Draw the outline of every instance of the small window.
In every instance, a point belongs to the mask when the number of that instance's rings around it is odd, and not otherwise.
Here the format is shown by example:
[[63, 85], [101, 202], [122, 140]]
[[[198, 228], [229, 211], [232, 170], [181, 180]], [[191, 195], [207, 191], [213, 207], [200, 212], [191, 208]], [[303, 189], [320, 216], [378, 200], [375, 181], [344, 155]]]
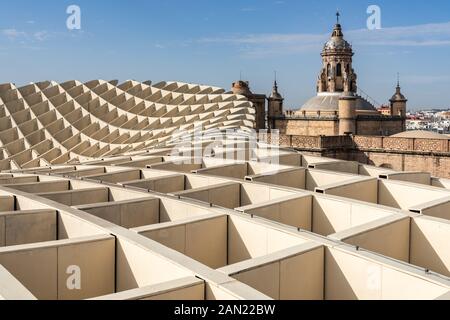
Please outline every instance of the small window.
[[342, 68], [340, 62], [338, 65], [337, 63], [337, 67], [336, 71], [337, 77], [341, 77], [342, 75]]

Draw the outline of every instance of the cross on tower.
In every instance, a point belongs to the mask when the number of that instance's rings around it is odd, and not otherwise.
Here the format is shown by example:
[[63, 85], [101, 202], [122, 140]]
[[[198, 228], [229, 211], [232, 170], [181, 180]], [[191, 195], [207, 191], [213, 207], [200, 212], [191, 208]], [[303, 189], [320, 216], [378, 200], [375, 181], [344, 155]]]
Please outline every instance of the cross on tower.
[[337, 24], [339, 24], [340, 20], [339, 22], [340, 18], [340, 13], [338, 9], [336, 13], [337, 20]]

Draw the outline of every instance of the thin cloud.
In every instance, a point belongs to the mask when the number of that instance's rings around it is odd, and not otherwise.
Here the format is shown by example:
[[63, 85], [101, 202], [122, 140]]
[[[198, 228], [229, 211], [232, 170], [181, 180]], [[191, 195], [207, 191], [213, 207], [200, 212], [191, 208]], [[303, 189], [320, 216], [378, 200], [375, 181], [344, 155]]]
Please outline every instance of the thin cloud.
[[52, 39], [63, 38], [79, 38], [85, 35], [92, 35], [81, 31], [75, 33], [71, 32], [59, 32], [43, 30], [30, 31], [28, 32], [22, 31], [12, 28], [6, 29], [0, 30], [0, 36], [4, 36], [10, 40], [15, 42], [20, 45], [22, 49], [42, 49], [41, 44], [48, 41]]
[[[400, 27], [395, 27], [385, 28], [378, 30], [359, 29], [345, 32], [346, 39], [350, 42], [362, 46], [380, 46], [413, 47], [450, 46], [450, 22], [444, 23], [428, 24]], [[198, 42], [202, 44], [221, 44], [238, 46], [243, 54], [254, 57], [278, 54], [291, 54], [308, 51], [317, 51], [329, 37], [330, 33], [325, 34], [259, 34], [235, 35], [199, 39]]]
[[21, 37], [25, 37], [27, 36], [26, 32], [20, 31], [19, 31], [16, 29], [3, 29], [5, 30], [1, 30], [1, 34], [12, 40], [14, 40]]
[[45, 41], [50, 36], [49, 32], [45, 31], [37, 31], [39, 32], [35, 32], [33, 36], [34, 36], [34, 38], [38, 41]]

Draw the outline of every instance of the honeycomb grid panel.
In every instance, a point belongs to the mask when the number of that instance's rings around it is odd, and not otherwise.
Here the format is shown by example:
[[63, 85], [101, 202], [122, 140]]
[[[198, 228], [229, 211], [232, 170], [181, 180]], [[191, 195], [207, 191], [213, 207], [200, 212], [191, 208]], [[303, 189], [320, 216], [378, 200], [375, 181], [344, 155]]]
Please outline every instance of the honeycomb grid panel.
[[[0, 139], [2, 151], [0, 165], [0, 299], [76, 300], [81, 299], [122, 300], [224, 300], [287, 300], [446, 299], [450, 291], [450, 190], [446, 188], [450, 183], [425, 173], [401, 172], [350, 162], [318, 157], [252, 140], [256, 112], [252, 103], [242, 96], [230, 94], [219, 88], [178, 82], [94, 81], [87, 82], [71, 81], [60, 84], [48, 81], [17, 88], [12, 84], [0, 85]], [[198, 124], [203, 129], [201, 137], [194, 138]]]

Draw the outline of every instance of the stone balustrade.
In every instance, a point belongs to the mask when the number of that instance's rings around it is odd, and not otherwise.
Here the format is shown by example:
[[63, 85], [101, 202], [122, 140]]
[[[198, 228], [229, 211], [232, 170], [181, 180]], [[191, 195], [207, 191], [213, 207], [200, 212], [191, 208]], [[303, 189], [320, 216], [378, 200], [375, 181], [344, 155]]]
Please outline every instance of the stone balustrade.
[[307, 136], [285, 135], [282, 134], [278, 135], [268, 133], [261, 136], [269, 143], [278, 144], [283, 147], [289, 147], [299, 149], [310, 149], [314, 150], [335, 149], [339, 149], [346, 148], [364, 150], [380, 150], [406, 152], [419, 152], [442, 153], [450, 153], [450, 140], [406, 138], [385, 137], [377, 136]]

